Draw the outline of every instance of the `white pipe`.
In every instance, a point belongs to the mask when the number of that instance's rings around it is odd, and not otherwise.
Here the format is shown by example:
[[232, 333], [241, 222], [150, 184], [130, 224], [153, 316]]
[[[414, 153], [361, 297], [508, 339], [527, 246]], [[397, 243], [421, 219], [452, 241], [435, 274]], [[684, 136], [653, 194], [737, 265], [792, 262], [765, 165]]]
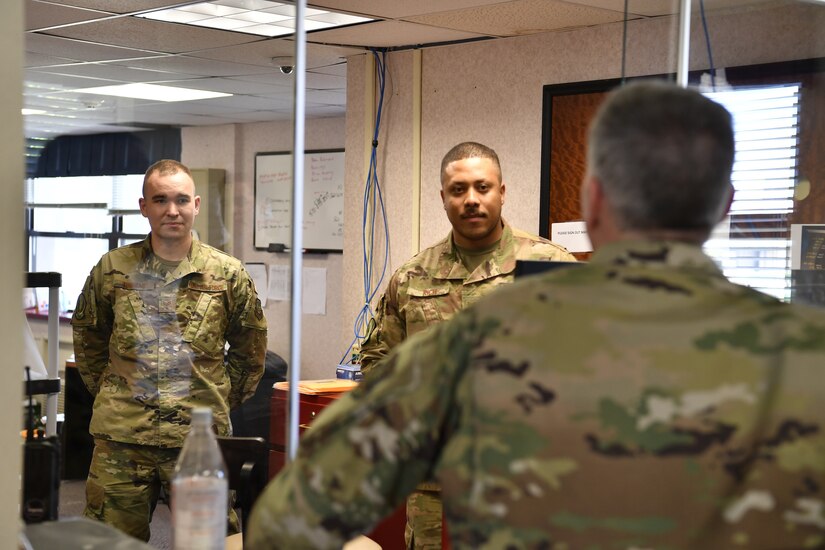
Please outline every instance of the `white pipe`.
[[305, 17], [306, 9], [306, 0], [297, 0], [296, 7], [294, 113], [293, 174], [292, 250], [291, 305], [291, 339], [290, 362], [288, 369], [289, 395], [289, 412], [287, 416], [287, 461], [292, 461], [297, 453], [299, 416], [298, 384], [300, 380], [301, 354], [303, 233], [304, 157], [305, 129], [306, 45]]
[[[55, 380], [59, 379], [58, 352], [58, 331], [60, 306], [59, 297], [59, 286], [49, 287], [49, 309], [47, 325], [48, 329], [48, 345], [47, 380]], [[57, 423], [58, 397], [57, 393], [47, 394], [46, 405], [46, 437], [57, 436]]]
[[679, 29], [679, 36], [677, 66], [677, 84], [683, 87], [687, 87], [688, 83], [689, 60], [690, 48], [690, 30], [691, 8], [691, 0], [680, 0]]

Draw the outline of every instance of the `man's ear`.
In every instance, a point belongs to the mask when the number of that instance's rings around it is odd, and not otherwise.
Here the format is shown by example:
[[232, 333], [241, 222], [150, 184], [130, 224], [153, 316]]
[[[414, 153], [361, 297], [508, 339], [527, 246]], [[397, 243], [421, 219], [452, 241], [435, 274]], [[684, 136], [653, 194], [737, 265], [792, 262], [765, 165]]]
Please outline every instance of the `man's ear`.
[[443, 203], [445, 203], [443, 187], [439, 192], [442, 204], [446, 210], [446, 205]]
[[500, 186], [501, 205], [504, 205], [505, 201], [506, 193], [506, 187], [504, 183], [502, 182]]
[[584, 178], [581, 185], [580, 202], [582, 217], [587, 221], [593, 219], [597, 224], [600, 217], [600, 211], [603, 205], [604, 197], [603, 189], [600, 180], [596, 177], [588, 173]]
[[729, 213], [734, 199], [735, 190], [732, 184], [728, 183], [726, 204], [719, 217], [717, 223], [722, 221]]
[[199, 208], [201, 200], [201, 196], [195, 196], [194, 199], [194, 215], [197, 215], [199, 212]]
[[143, 217], [148, 217], [146, 209], [147, 206], [145, 198], [141, 197], [140, 199], [139, 197], [139, 208], [141, 213]]

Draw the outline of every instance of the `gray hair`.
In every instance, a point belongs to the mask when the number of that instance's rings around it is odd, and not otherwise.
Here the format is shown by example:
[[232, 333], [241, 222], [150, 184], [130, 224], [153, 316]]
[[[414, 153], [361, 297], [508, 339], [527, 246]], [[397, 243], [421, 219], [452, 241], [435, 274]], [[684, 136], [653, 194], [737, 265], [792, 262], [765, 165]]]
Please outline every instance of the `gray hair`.
[[698, 231], [708, 233], [719, 220], [726, 208], [734, 153], [734, 136], [731, 116], [725, 108], [697, 92], [664, 82], [647, 81], [627, 85], [614, 92], [600, 108], [591, 126], [589, 135], [588, 170], [601, 181], [606, 198], [617, 216], [621, 229], [641, 231], [670, 230]]

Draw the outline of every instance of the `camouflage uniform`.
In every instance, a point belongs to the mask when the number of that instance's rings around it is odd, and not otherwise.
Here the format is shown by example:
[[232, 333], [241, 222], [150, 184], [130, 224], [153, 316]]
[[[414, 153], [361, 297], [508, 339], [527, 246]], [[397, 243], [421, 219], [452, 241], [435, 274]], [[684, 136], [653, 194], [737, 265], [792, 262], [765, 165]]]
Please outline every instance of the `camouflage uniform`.
[[383, 366], [384, 377], [368, 376], [359, 387], [324, 411], [305, 435], [297, 457], [266, 489], [253, 513], [248, 539], [250, 548], [335, 548], [357, 533], [368, 531], [421, 481], [433, 475], [440, 482], [452, 546], [461, 549], [713, 549], [825, 548], [825, 311], [785, 303], [727, 280], [699, 247], [682, 243], [625, 241], [602, 246], [587, 265], [527, 279], [497, 291], [445, 323], [404, 343]]
[[465, 268], [453, 244], [452, 233], [435, 245], [422, 251], [400, 267], [392, 276], [378, 306], [374, 324], [361, 346], [361, 370], [366, 373], [372, 370], [377, 362], [408, 337], [429, 327], [449, 319], [459, 311], [493, 290], [499, 285], [512, 283], [516, 259], [535, 260], [575, 261], [574, 257], [563, 248], [547, 240], [512, 227], [505, 223], [501, 240], [490, 261], [483, 263], [471, 274]]
[[[145, 499], [158, 494], [140, 487], [153, 452], [158, 471], [162, 472], [170, 454], [176, 456], [189, 429], [191, 407], [210, 406], [218, 435], [230, 435], [229, 410], [253, 394], [263, 371], [267, 341], [266, 322], [252, 281], [239, 260], [203, 243], [194, 240], [188, 256], [171, 271], [153, 254], [149, 239], [108, 252], [92, 270], [79, 297], [72, 321], [76, 364], [87, 387], [95, 398], [90, 430], [97, 443], [87, 485], [87, 515], [101, 519], [124, 517], [123, 510], [113, 510], [133, 499], [133, 508], [141, 511], [127, 524], [113, 523], [118, 527], [147, 541], [149, 516], [142, 512], [155, 504], [153, 499], [148, 505]], [[112, 472], [109, 448], [101, 443], [114, 441], [129, 456], [117, 459], [121, 465], [132, 464], [134, 472]], [[134, 495], [113, 495], [111, 485], [124, 476], [132, 480]], [[223, 355], [226, 341], [230, 345], [226, 361]]]
[[[361, 370], [366, 373], [372, 371], [377, 362], [408, 337], [450, 318], [463, 308], [471, 304], [500, 285], [512, 282], [516, 259], [535, 259], [565, 261], [575, 261], [574, 257], [562, 247], [541, 238], [512, 227], [505, 223], [501, 239], [491, 258], [470, 273], [462, 262], [452, 238], [452, 232], [443, 240], [418, 254], [395, 271], [379, 304], [374, 322], [361, 347]], [[422, 550], [439, 549], [441, 544], [442, 510], [438, 484], [426, 481], [408, 498], [406, 535], [407, 547]]]

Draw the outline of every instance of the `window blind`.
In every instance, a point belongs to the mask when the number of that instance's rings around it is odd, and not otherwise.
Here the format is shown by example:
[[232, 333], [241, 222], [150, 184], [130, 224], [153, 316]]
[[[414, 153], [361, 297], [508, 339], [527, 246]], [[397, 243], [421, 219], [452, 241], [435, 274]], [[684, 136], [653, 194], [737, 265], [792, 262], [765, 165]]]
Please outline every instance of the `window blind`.
[[800, 84], [784, 84], [743, 88], [704, 93], [710, 98], [726, 107], [732, 113], [735, 135], [736, 153], [732, 176], [735, 193], [729, 216], [715, 228], [711, 237], [705, 244], [705, 250], [718, 264], [728, 278], [737, 283], [747, 285], [786, 301], [790, 300], [791, 292], [790, 269], [790, 235], [789, 216], [793, 210], [793, 195], [797, 177]]

